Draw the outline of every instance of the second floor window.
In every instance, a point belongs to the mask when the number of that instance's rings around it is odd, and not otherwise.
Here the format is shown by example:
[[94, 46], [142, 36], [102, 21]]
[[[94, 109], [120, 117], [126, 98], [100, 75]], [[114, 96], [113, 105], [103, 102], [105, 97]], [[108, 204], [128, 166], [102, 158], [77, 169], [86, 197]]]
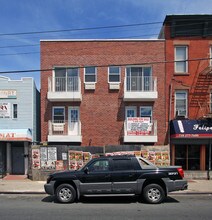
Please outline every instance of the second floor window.
[[120, 81], [120, 67], [111, 67], [113, 66], [109, 67], [108, 75], [109, 73], [108, 79], [109, 83], [119, 83]]
[[78, 68], [61, 68], [57, 67], [59, 68], [55, 68], [55, 79], [54, 77], [55, 85], [55, 91], [60, 92], [74, 91], [78, 91], [78, 83], [79, 77], [78, 72]]
[[140, 108], [140, 117], [141, 117], [144, 118], [142, 117], [149, 118], [150, 122], [152, 119], [152, 106], [143, 106], [141, 107]]
[[96, 71], [96, 67], [85, 67], [84, 74], [85, 74], [84, 78], [84, 82], [87, 83], [96, 83], [97, 81]]
[[176, 116], [182, 116], [187, 117], [188, 113], [187, 110], [187, 91], [176, 91], [175, 94], [175, 112]]
[[175, 49], [175, 73], [187, 73], [188, 71], [188, 60], [187, 62], [188, 56], [188, 47], [186, 46], [176, 46]]

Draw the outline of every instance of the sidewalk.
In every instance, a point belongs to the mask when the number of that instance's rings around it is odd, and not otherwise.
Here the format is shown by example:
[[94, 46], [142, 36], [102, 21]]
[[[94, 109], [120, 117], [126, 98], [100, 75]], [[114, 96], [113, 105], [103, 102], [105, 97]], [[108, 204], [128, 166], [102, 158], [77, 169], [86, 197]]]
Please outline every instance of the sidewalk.
[[[0, 179], [0, 194], [45, 194], [44, 187], [45, 182], [43, 181], [32, 181], [28, 179], [20, 180], [10, 180]], [[212, 194], [212, 180], [189, 180], [188, 183], [188, 190], [182, 191], [173, 192], [170, 194]]]

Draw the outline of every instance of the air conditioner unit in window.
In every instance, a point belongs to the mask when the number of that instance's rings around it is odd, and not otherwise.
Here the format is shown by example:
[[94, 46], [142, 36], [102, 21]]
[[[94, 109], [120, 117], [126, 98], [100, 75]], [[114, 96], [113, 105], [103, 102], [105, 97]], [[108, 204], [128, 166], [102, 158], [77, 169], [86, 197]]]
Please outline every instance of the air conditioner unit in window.
[[178, 117], [185, 118], [184, 112], [180, 110], [177, 110], [176, 113], [176, 115], [174, 116]]
[[64, 123], [54, 123], [52, 124], [53, 126], [53, 131], [64, 131]]

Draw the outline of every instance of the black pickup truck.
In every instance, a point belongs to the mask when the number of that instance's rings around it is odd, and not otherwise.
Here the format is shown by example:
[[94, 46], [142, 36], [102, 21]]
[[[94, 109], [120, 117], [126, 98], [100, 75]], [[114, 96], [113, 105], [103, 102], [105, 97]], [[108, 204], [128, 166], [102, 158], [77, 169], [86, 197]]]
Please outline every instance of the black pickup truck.
[[85, 196], [126, 195], [141, 195], [146, 202], [155, 204], [160, 203], [164, 200], [169, 192], [187, 189], [187, 181], [183, 180], [184, 174], [182, 167], [176, 167], [172, 166], [164, 168], [159, 168], [142, 157], [128, 156], [111, 156], [107, 157], [103, 157], [95, 158], [88, 162], [84, 167], [79, 170], [73, 171], [66, 171], [54, 173], [48, 177], [47, 182], [44, 186], [46, 193], [51, 195], [55, 195], [58, 201], [62, 203], [71, 203], [81, 196]]

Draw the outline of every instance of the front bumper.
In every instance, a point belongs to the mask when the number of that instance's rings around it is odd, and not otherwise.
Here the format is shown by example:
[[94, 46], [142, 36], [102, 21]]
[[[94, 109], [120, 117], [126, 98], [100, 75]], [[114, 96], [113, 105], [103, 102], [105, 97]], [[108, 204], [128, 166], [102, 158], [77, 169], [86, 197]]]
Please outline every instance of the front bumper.
[[54, 185], [55, 181], [51, 181], [50, 183], [44, 185], [45, 192], [50, 195], [54, 195]]
[[186, 190], [188, 189], [188, 185], [187, 181], [182, 179], [183, 180], [172, 180], [168, 179], [170, 180], [164, 180], [164, 181], [166, 184], [167, 192], [171, 192], [175, 191]]

